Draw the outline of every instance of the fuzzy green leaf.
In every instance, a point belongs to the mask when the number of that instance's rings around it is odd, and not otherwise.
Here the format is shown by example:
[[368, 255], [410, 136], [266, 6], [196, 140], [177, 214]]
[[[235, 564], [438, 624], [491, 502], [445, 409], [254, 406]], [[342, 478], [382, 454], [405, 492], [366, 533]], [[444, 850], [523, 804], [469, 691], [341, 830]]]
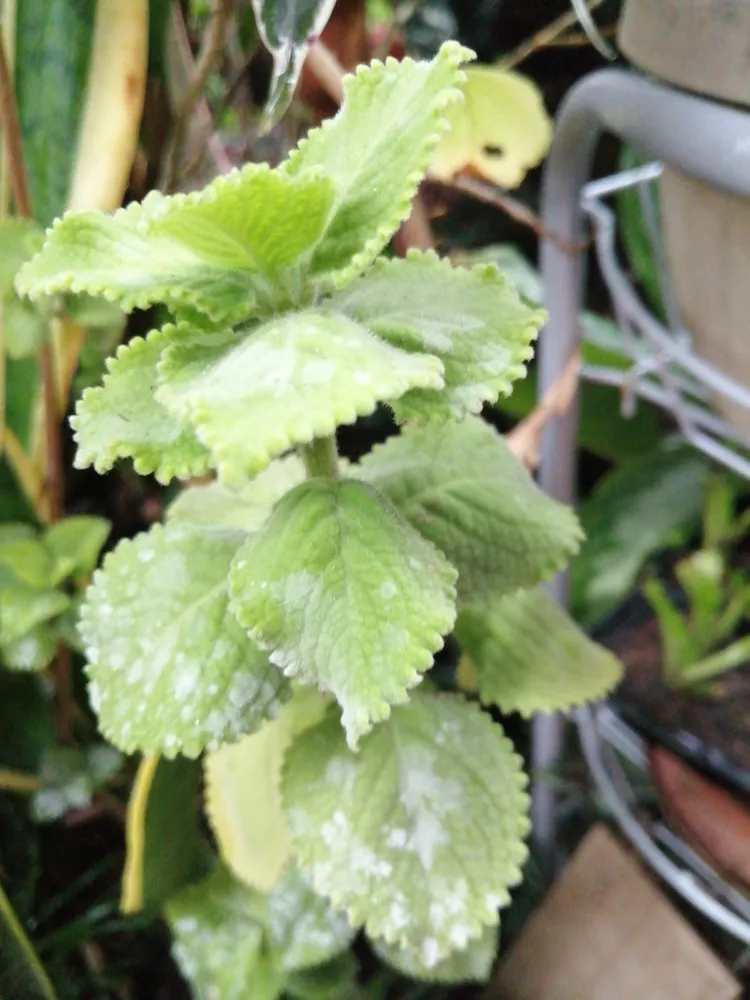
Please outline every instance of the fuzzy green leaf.
[[168, 349], [159, 365], [160, 386], [156, 397], [176, 418], [193, 424], [201, 441], [211, 449], [221, 478], [230, 484], [243, 482], [293, 445], [333, 433], [338, 424], [355, 422], [356, 418], [373, 412], [378, 401], [395, 399], [414, 386], [439, 388], [443, 385], [441, 361], [428, 355], [414, 356], [387, 345], [344, 316], [314, 310], [284, 315], [257, 328], [245, 337], [195, 334], [187, 343], [178, 342]]
[[410, 419], [421, 421], [434, 417], [460, 418], [467, 413], [478, 413], [483, 405], [511, 392], [512, 382], [525, 376], [525, 363], [534, 354], [531, 345], [544, 321], [545, 313], [528, 307], [492, 264], [467, 269], [455, 267], [432, 252], [409, 251], [406, 259], [382, 260], [332, 299], [332, 304], [393, 345], [406, 350], [434, 354], [445, 363], [445, 389], [438, 392], [415, 388], [391, 405], [399, 421]]
[[71, 423], [78, 448], [75, 460], [76, 469], [93, 465], [99, 474], [110, 470], [119, 458], [133, 458], [136, 471], [143, 476], [152, 472], [161, 483], [168, 483], [173, 477], [187, 478], [205, 473], [210, 468], [210, 455], [198, 441], [191, 428], [180, 423], [154, 398], [157, 361], [168, 344], [174, 327], [163, 331], [153, 331], [145, 338], [136, 337], [118, 350], [117, 354], [107, 362], [108, 373], [104, 377], [102, 386], [84, 390]]
[[257, 918], [254, 896], [223, 868], [217, 868], [207, 879], [196, 885], [187, 887], [167, 903], [166, 913], [173, 936], [172, 953], [181, 971], [199, 997], [214, 997], [218, 1000], [277, 1000], [283, 989], [283, 976], [271, 957], [263, 954], [263, 929]]
[[79, 515], [68, 517], [48, 528], [44, 537], [44, 544], [53, 555], [57, 564], [57, 574], [61, 580], [70, 576], [84, 577], [93, 571], [96, 565], [102, 548], [110, 533], [111, 525], [109, 521], [100, 517]]
[[577, 549], [582, 535], [574, 512], [544, 495], [509, 450], [499, 434], [479, 418], [469, 416], [461, 423], [434, 423], [423, 428], [408, 427], [398, 436], [375, 448], [361, 463], [360, 473], [364, 479], [386, 494], [407, 520], [443, 551], [459, 572], [458, 591], [461, 602], [482, 601], [547, 579], [563, 567]]
[[501, 728], [477, 707], [458, 697], [414, 694], [407, 705], [395, 708], [389, 721], [364, 738], [359, 753], [350, 752], [335, 716], [303, 734], [288, 751], [283, 778], [283, 795], [298, 861], [317, 891], [329, 897], [335, 909], [346, 909], [353, 925], [364, 923], [368, 935], [416, 953], [429, 970], [498, 922], [498, 908], [509, 901], [508, 888], [521, 880], [520, 867], [527, 853], [523, 840], [528, 831], [526, 783], [520, 760]]
[[249, 164], [241, 170], [217, 178], [199, 193], [167, 197], [153, 191], [141, 204], [133, 204], [111, 216], [95, 211], [70, 211], [49, 230], [43, 251], [21, 269], [16, 280], [17, 291], [33, 298], [64, 292], [87, 293], [118, 302], [126, 312], [162, 301], [173, 306], [192, 306], [218, 321], [237, 321], [286, 292], [299, 293], [301, 263], [320, 239], [332, 206], [333, 186], [320, 170], [300, 172], [294, 177], [263, 164]]
[[34, 794], [31, 805], [32, 815], [37, 822], [51, 822], [63, 816], [70, 810], [90, 805], [93, 793], [117, 773], [122, 765], [122, 758], [118, 751], [104, 743], [86, 748], [55, 747], [46, 754], [42, 764], [40, 775], [41, 787]]
[[283, 677], [248, 638], [228, 610], [227, 577], [230, 563], [244, 536], [238, 532], [214, 532], [176, 523], [165, 529], [158, 525], [132, 540], [124, 540], [105, 559], [102, 568], [95, 573], [81, 612], [80, 630], [87, 650], [90, 697], [104, 735], [127, 753], [137, 749], [150, 754], [197, 756], [202, 750], [241, 738], [277, 712], [286, 687]]
[[0, 657], [4, 666], [17, 671], [40, 671], [47, 667], [55, 657], [57, 646], [56, 629], [46, 621], [35, 626], [15, 639], [3, 642], [0, 646]]
[[219, 868], [203, 882], [185, 889], [167, 904], [167, 913], [175, 939], [174, 951], [182, 970], [200, 992], [226, 1000], [279, 996], [287, 974], [326, 962], [346, 948], [354, 934], [345, 917], [333, 912], [323, 899], [317, 896], [297, 870], [293, 869], [270, 894], [264, 895], [250, 889], [234, 879], [226, 869]]
[[70, 603], [70, 597], [61, 591], [54, 589], [40, 589], [19, 583], [0, 592], [0, 643], [15, 643], [37, 626], [54, 618], [66, 610]]
[[402, 520], [388, 502], [367, 485], [355, 481], [315, 479], [298, 486], [279, 501], [262, 530], [248, 539], [233, 561], [230, 579], [232, 609], [254, 640], [270, 651], [270, 659], [284, 669], [285, 673], [334, 694], [343, 709], [342, 721], [350, 744], [355, 747], [360, 736], [389, 715], [391, 705], [406, 701], [407, 690], [418, 683], [455, 621], [455, 571], [441, 553]]
[[261, 891], [269, 891], [276, 885], [291, 860], [291, 837], [281, 801], [280, 780], [284, 756], [294, 737], [321, 720], [329, 702], [312, 688], [298, 688], [276, 718], [265, 722], [257, 732], [245, 737], [237, 744], [223, 746], [205, 757], [205, 808], [218, 844], [223, 861], [240, 880]]
[[584, 702], [601, 698], [617, 684], [622, 672], [618, 660], [609, 652], [589, 638], [548, 593], [536, 588], [505, 596], [484, 607], [469, 607], [461, 611], [456, 626], [456, 635], [475, 669], [479, 696], [483, 702], [496, 705], [505, 713], [516, 711], [527, 717], [538, 711], [567, 710]]
[[167, 510], [168, 520], [253, 532], [261, 527], [274, 504], [289, 490], [305, 479], [304, 465], [296, 455], [289, 455], [272, 463], [262, 472], [238, 491], [232, 491], [220, 482], [192, 486], [183, 491]]
[[290, 101], [301, 70], [310, 41], [320, 35], [334, 8], [335, 0], [252, 0], [257, 26], [264, 43], [273, 56], [274, 66], [265, 112], [267, 126], [273, 124], [282, 116]]
[[497, 928], [488, 926], [480, 936], [469, 942], [466, 948], [454, 952], [448, 957], [430, 968], [426, 967], [421, 954], [381, 942], [374, 942], [374, 950], [383, 961], [402, 974], [411, 978], [443, 983], [486, 982], [490, 974], [497, 949]]
[[344, 80], [344, 104], [337, 115], [312, 132], [291, 155], [284, 168], [293, 176], [310, 167], [323, 167], [335, 184], [334, 206], [322, 239], [312, 257], [312, 273], [340, 287], [364, 269], [380, 254], [400, 224], [410, 213], [412, 199], [429, 165], [438, 140], [445, 127], [445, 111], [461, 98], [459, 88], [465, 78], [458, 67], [474, 55], [456, 42], [446, 42], [432, 62], [416, 62], [407, 57], [401, 63], [391, 59], [362, 67]]

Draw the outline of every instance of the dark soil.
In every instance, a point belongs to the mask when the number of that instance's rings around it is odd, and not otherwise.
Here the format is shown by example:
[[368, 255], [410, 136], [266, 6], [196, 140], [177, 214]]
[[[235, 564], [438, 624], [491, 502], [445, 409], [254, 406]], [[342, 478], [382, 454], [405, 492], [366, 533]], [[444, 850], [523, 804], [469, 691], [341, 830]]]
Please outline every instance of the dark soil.
[[663, 683], [661, 669], [661, 646], [658, 625], [645, 600], [635, 595], [601, 631], [597, 638], [622, 660], [627, 673], [613, 699], [624, 719], [651, 741], [671, 750], [721, 782], [744, 792], [750, 792], [750, 665], [728, 672], [717, 679], [714, 696], [701, 698], [673, 690]]

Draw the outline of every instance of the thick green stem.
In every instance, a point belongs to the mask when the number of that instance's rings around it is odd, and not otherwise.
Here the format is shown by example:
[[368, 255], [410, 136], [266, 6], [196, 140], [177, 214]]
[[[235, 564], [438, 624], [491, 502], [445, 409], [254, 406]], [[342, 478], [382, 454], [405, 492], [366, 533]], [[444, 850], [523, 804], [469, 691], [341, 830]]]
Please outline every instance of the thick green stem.
[[309, 478], [321, 477], [334, 478], [338, 477], [338, 456], [335, 435], [322, 438], [315, 438], [310, 444], [301, 446], [300, 452], [307, 474]]

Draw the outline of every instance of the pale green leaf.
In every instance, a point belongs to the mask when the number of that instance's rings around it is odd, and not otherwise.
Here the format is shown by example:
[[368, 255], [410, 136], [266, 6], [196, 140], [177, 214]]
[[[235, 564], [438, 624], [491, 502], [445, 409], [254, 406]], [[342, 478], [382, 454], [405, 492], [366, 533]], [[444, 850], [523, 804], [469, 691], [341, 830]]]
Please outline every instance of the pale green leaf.
[[110, 533], [111, 523], [102, 517], [79, 515], [65, 518], [48, 528], [44, 536], [44, 544], [53, 555], [58, 566], [57, 575], [61, 579], [71, 576], [84, 577], [93, 571], [96, 565], [102, 548]]
[[33, 588], [45, 588], [57, 583], [55, 561], [53, 556], [46, 548], [43, 543], [33, 536], [25, 537], [11, 535], [0, 539], [0, 571], [10, 572], [14, 578]]
[[431, 172], [440, 179], [449, 181], [458, 173], [467, 169], [506, 189], [518, 187], [529, 169], [538, 165], [546, 154], [552, 137], [552, 122], [544, 107], [543, 98], [536, 84], [521, 74], [488, 66], [474, 66], [467, 69], [463, 103], [446, 112], [451, 130], [442, 136], [431, 165]]
[[15, 643], [37, 626], [54, 618], [67, 609], [70, 603], [70, 597], [62, 591], [54, 589], [39, 589], [20, 583], [0, 591], [0, 643]]
[[505, 713], [516, 711], [527, 718], [534, 713], [569, 709], [585, 702], [601, 698], [611, 691], [621, 678], [622, 670], [618, 660], [608, 651], [590, 639], [546, 591], [535, 588], [507, 595], [484, 606], [463, 608], [456, 623], [456, 635], [475, 669], [479, 695], [483, 702], [496, 705]]
[[269, 895], [261, 894], [240, 883], [224, 868], [219, 868], [202, 883], [185, 889], [167, 904], [167, 914], [175, 938], [174, 952], [182, 970], [196, 987], [224, 1000], [233, 1000], [280, 995], [287, 974], [324, 963], [347, 948], [355, 933], [344, 916], [333, 912], [325, 901], [314, 893], [297, 869], [292, 869]]
[[454, 268], [448, 260], [442, 260], [434, 253], [411, 250], [405, 259], [379, 260], [372, 269], [333, 297], [331, 304], [395, 346], [409, 351], [430, 353], [441, 358], [445, 369], [445, 388], [441, 391], [414, 389], [391, 405], [398, 420], [444, 417], [458, 418], [481, 410], [482, 406], [512, 392], [512, 382], [525, 376], [525, 364], [534, 354], [531, 346], [546, 316], [543, 311], [529, 308], [491, 263], [470, 269]]
[[163, 301], [175, 307], [192, 306], [216, 320], [231, 322], [248, 316], [285, 292], [293, 298], [300, 293], [300, 266], [320, 238], [331, 208], [333, 187], [320, 170], [300, 172], [296, 178], [262, 164], [248, 164], [242, 169], [217, 178], [199, 193], [167, 197], [153, 191], [141, 204], [134, 203], [110, 216], [90, 210], [69, 212], [49, 230], [43, 251], [21, 269], [15, 283], [19, 292], [32, 298], [65, 292], [95, 294], [116, 302], [126, 311]]
[[468, 417], [461, 423], [434, 423], [422, 428], [407, 427], [400, 436], [391, 438], [364, 458], [359, 469], [362, 477], [388, 496], [406, 519], [444, 552], [459, 572], [458, 591], [461, 602], [481, 601], [547, 580], [564, 566], [577, 549], [582, 535], [574, 511], [544, 495], [495, 430], [478, 417]]
[[446, 110], [460, 99], [460, 87], [465, 78], [458, 67], [474, 55], [456, 42], [446, 42], [432, 62], [416, 62], [407, 57], [401, 62], [391, 59], [360, 67], [354, 75], [344, 78], [344, 104], [337, 115], [312, 132], [291, 155], [284, 168], [294, 176], [306, 168], [322, 166], [335, 182], [335, 201], [325, 232], [312, 257], [312, 273], [339, 287], [366, 268], [380, 254], [400, 224], [410, 213], [412, 200], [432, 158], [437, 141], [446, 127]]
[[55, 656], [57, 649], [56, 631], [49, 623], [41, 623], [14, 639], [0, 643], [0, 659], [5, 666], [13, 670], [26, 672], [31, 671], [40, 671], [49, 666]]
[[110, 470], [119, 458], [133, 458], [136, 471], [143, 476], [152, 472], [161, 483], [168, 483], [173, 477], [187, 478], [205, 473], [210, 466], [210, 455], [197, 440], [191, 428], [183, 425], [154, 399], [157, 361], [170, 340], [174, 327], [163, 331], [153, 331], [145, 338], [135, 337], [107, 362], [108, 371], [101, 386], [85, 390], [71, 419], [77, 445], [75, 467], [82, 468], [93, 465], [100, 474]]
[[284, 705], [276, 719], [266, 721], [257, 732], [245, 737], [237, 744], [223, 746], [205, 756], [205, 808], [224, 862], [241, 881], [262, 891], [270, 891], [281, 877], [291, 858], [291, 838], [283, 808], [279, 786], [284, 755], [294, 737], [321, 720], [328, 702], [316, 690], [303, 688], [295, 691], [291, 700]]
[[438, 388], [443, 385], [441, 361], [428, 355], [410, 355], [371, 336], [365, 329], [346, 317], [314, 309], [282, 316], [256, 328], [245, 337], [195, 334], [187, 343], [177, 342], [166, 351], [158, 367], [160, 384], [156, 397], [176, 418], [193, 424], [201, 441], [211, 449], [222, 480], [234, 484], [243, 482], [293, 445], [333, 433], [338, 424], [349, 424], [375, 410], [378, 401], [395, 399], [414, 386]]
[[50, 319], [34, 305], [11, 294], [0, 302], [5, 350], [9, 357], [13, 359], [29, 358], [35, 356], [48, 336]]
[[93, 793], [108, 782], [122, 767], [122, 757], [114, 748], [102, 743], [84, 749], [58, 746], [51, 749], [44, 757], [39, 777], [42, 786], [34, 793], [31, 802], [31, 811], [36, 822], [51, 822], [62, 817], [70, 810], [83, 808], [90, 805]]
[[196, 996], [224, 1000], [276, 1000], [282, 993], [283, 977], [272, 957], [263, 954], [263, 928], [257, 919], [253, 896], [223, 868], [218, 868], [203, 882], [184, 889], [167, 903], [166, 914], [173, 936], [172, 953], [182, 973], [194, 989]]
[[257, 26], [264, 43], [273, 56], [273, 72], [265, 112], [267, 127], [275, 123], [282, 116], [288, 105], [301, 71], [306, 53], [311, 41], [319, 36], [328, 21], [335, 4], [335, 0], [252, 0]]
[[251, 532], [261, 527], [272, 507], [285, 493], [305, 479], [304, 464], [296, 455], [290, 455], [274, 462], [247, 484], [237, 491], [232, 491], [220, 482], [192, 486], [184, 490], [167, 510], [167, 518], [171, 521], [188, 522]]
[[429, 669], [455, 619], [455, 571], [438, 550], [404, 522], [390, 504], [369, 486], [355, 481], [314, 479], [298, 486], [280, 500], [262, 529], [248, 539], [233, 561], [230, 577], [232, 608], [241, 623], [286, 674], [333, 694], [343, 709], [342, 721], [351, 746], [355, 747], [360, 736], [389, 715], [391, 705], [406, 701], [408, 689], [420, 682], [422, 672]]
[[477, 707], [456, 696], [414, 694], [407, 705], [395, 708], [390, 719], [363, 739], [359, 753], [350, 752], [335, 716], [299, 737], [288, 752], [283, 777], [283, 795], [299, 865], [310, 875], [314, 889], [330, 898], [335, 909], [345, 909], [353, 925], [363, 923], [370, 937], [415, 952], [428, 970], [498, 922], [498, 908], [509, 901], [508, 887], [521, 881], [520, 867], [527, 854], [523, 839], [528, 832], [526, 781], [519, 758], [500, 727]]
[[279, 966], [286, 973], [307, 969], [328, 961], [346, 949], [354, 938], [356, 931], [343, 914], [335, 912], [324, 898], [315, 893], [309, 883], [295, 865], [266, 897], [258, 895], [259, 913], [265, 926], [267, 946], [278, 956]]
[[425, 966], [422, 955], [418, 952], [406, 950], [382, 941], [374, 942], [374, 950], [383, 961], [402, 974], [411, 978], [443, 983], [486, 982], [490, 974], [497, 949], [497, 928], [488, 926], [479, 937], [470, 941], [466, 948], [455, 951], [446, 958], [429, 968]]
[[240, 533], [214, 531], [176, 524], [165, 529], [159, 525], [131, 540], [124, 540], [105, 559], [102, 568], [95, 573], [82, 608], [80, 630], [87, 650], [90, 700], [99, 717], [100, 729], [109, 740], [126, 752], [193, 756], [256, 730], [263, 720], [277, 712], [286, 687], [283, 676], [249, 640], [228, 609], [227, 578], [230, 562], [244, 536]]

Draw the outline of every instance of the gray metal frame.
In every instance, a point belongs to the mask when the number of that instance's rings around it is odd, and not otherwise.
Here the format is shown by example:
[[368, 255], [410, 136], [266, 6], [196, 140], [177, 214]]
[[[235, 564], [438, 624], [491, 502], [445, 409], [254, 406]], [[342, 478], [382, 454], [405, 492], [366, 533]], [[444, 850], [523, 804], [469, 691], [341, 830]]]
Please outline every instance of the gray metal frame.
[[[730, 194], [750, 198], [750, 113], [675, 90], [625, 70], [603, 70], [584, 79], [572, 90], [561, 108], [544, 176], [541, 213], [544, 230], [552, 236], [541, 243], [541, 266], [549, 318], [538, 349], [540, 395], [545, 393], [560, 374], [579, 342], [584, 266], [583, 255], [564, 249], [581, 245], [586, 231], [586, 216], [592, 219], [600, 265], [612, 292], [615, 309], [626, 330], [633, 328], [649, 342], [642, 358], [638, 353], [638, 337], [632, 338], [634, 365], [629, 373], [589, 369], [582, 374], [623, 387], [627, 394], [644, 395], [671, 411], [688, 440], [719, 461], [750, 477], [750, 463], [721, 440], [748, 444], [700, 403], [708, 388], [750, 408], [750, 391], [691, 353], [689, 333], [680, 328], [675, 309], [668, 303], [670, 330], [658, 323], [640, 301], [615, 261], [612, 217], [605, 198], [624, 183], [647, 184], [659, 174], [659, 163], [604, 182], [589, 182], [592, 159], [602, 133], [617, 135], [645, 155]], [[689, 875], [665, 855], [635, 818], [603, 758], [597, 709], [575, 713], [582, 744], [593, 778], [624, 831], [644, 857], [685, 898], [738, 938], [750, 944], [750, 915], [727, 898], [717, 902], [714, 884], [703, 877], [704, 888], [696, 882], [694, 864]], [[540, 859], [553, 869], [556, 840], [556, 791], [544, 775], [554, 769], [561, 752], [566, 720], [559, 716], [537, 718], [533, 725], [532, 766], [535, 777], [532, 792], [533, 837]], [[563, 502], [575, 501], [577, 403], [566, 414], [549, 425], [543, 437], [539, 479], [542, 489]], [[567, 580], [562, 574], [549, 587], [558, 601], [566, 604]]]

